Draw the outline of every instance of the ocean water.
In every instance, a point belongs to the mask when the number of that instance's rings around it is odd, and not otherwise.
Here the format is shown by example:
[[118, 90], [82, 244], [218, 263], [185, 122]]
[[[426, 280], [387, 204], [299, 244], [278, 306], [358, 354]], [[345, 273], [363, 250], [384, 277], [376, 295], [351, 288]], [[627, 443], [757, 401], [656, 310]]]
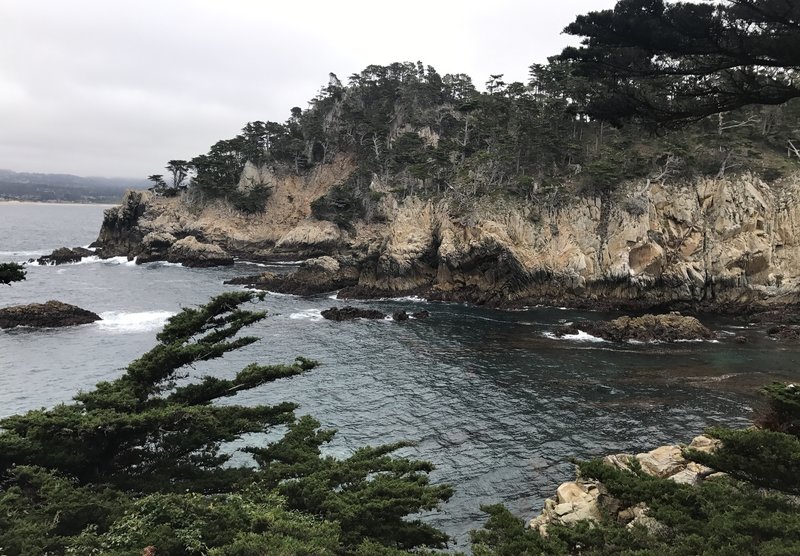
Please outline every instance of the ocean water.
[[[571, 460], [619, 452], [637, 453], [665, 443], [686, 442], [710, 425], [746, 426], [759, 402], [755, 389], [772, 380], [800, 380], [800, 349], [766, 339], [762, 328], [730, 319], [704, 319], [707, 325], [722, 332], [721, 341], [667, 345], [614, 345], [585, 335], [560, 340], [547, 335], [557, 325], [580, 317], [603, 318], [614, 315], [541, 307], [509, 313], [451, 304], [432, 304], [415, 298], [347, 303], [384, 310], [431, 311], [429, 320], [332, 322], [320, 318], [323, 308], [346, 305], [329, 294], [308, 298], [268, 294], [264, 306], [271, 315], [248, 332], [261, 338], [258, 343], [196, 370], [197, 374], [218, 373], [228, 377], [250, 362], [291, 362], [298, 354], [321, 361], [322, 365], [310, 373], [245, 392], [225, 403], [272, 403], [287, 400], [301, 404], [298, 414], [309, 414], [339, 432], [328, 451], [342, 457], [360, 446], [410, 440], [418, 444], [399, 453], [434, 461], [433, 481], [453, 483], [457, 493], [442, 511], [424, 516], [456, 538], [458, 548], [466, 544], [467, 532], [483, 523], [480, 504], [503, 502], [521, 517], [532, 517], [560, 483], [573, 477]], [[91, 257], [71, 266], [28, 266], [28, 280], [0, 289], [0, 306], [56, 299], [93, 310], [104, 318], [98, 323], [66, 329], [0, 331], [0, 417], [68, 401], [76, 392], [120, 375], [127, 363], [151, 347], [163, 321], [183, 307], [197, 305], [230, 288], [221, 282], [234, 276], [259, 272], [259, 267], [244, 263], [221, 269], [192, 269], [160, 263], [137, 266], [121, 258], [102, 261]], [[0, 262], [28, 260], [62, 246], [89, 245], [97, 236], [104, 206], [0, 204]], [[735, 333], [749, 337], [747, 345], [733, 342]], [[285, 271], [290, 266], [277, 264], [272, 270]]]

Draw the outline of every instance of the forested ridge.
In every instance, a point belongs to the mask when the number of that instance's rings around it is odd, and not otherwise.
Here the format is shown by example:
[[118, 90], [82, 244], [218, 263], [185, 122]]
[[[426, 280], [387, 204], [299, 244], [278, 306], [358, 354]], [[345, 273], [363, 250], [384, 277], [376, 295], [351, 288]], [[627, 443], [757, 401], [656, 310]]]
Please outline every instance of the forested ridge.
[[[259, 211], [268, 192], [255, 187], [236, 189], [246, 163], [267, 165], [281, 172], [302, 173], [341, 154], [355, 157], [358, 169], [349, 180], [315, 205], [315, 215], [322, 219], [345, 220], [364, 216], [370, 202], [369, 184], [378, 177], [400, 194], [424, 196], [449, 195], [458, 199], [497, 195], [539, 202], [561, 196], [605, 194], [625, 180], [686, 180], [700, 176], [721, 177], [731, 173], [752, 172], [771, 182], [795, 171], [800, 161], [800, 116], [792, 45], [797, 41], [796, 7], [788, 1], [678, 4], [641, 0], [623, 0], [613, 9], [581, 16], [565, 30], [585, 38], [581, 48], [569, 48], [545, 63], [530, 66], [528, 83], [505, 82], [502, 75], [490, 75], [479, 88], [466, 74], [443, 74], [419, 61], [370, 66], [343, 81], [333, 74], [305, 109], [293, 107], [286, 122], [249, 122], [236, 137], [216, 142], [209, 151], [188, 161], [170, 161], [171, 177], [151, 176], [161, 189], [189, 184], [198, 201], [224, 197], [244, 211]], [[174, 177], [175, 162], [181, 163], [186, 180]]]

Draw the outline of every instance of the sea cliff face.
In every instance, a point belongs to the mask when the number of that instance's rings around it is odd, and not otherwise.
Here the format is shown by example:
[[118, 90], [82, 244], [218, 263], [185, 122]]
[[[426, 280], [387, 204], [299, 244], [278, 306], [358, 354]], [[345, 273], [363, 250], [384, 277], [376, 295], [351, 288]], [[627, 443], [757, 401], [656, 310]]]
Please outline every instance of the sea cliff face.
[[190, 236], [218, 246], [234, 256], [257, 260], [333, 256], [339, 263], [318, 268], [341, 268], [349, 277], [343, 281], [336, 271], [321, 271], [316, 280], [320, 292], [334, 282], [342, 297], [366, 297], [416, 294], [434, 299], [461, 301], [507, 307], [540, 303], [644, 309], [656, 307], [735, 310], [797, 303], [800, 274], [800, 175], [769, 184], [750, 174], [680, 183], [630, 183], [603, 197], [574, 196], [561, 203], [514, 200], [448, 198], [424, 199], [414, 196], [397, 196], [389, 185], [375, 178], [371, 186], [369, 220], [355, 220], [345, 229], [332, 222], [312, 218], [311, 203], [348, 178], [354, 167], [352, 160], [342, 156], [330, 164], [319, 165], [308, 176], [279, 176], [269, 170], [247, 167], [241, 184], [256, 179], [270, 185], [271, 193], [263, 213], [245, 216], [220, 203], [197, 208], [183, 199], [155, 198], [147, 194], [128, 193], [121, 208], [108, 210], [98, 241], [103, 256], [147, 255], [147, 235], [167, 233], [178, 240]]

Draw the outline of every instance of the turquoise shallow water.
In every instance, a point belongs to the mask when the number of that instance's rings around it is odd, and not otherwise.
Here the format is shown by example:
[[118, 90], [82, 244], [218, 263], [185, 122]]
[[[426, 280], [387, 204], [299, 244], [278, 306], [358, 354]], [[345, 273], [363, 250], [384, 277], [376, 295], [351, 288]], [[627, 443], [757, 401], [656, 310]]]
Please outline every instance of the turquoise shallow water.
[[[447, 304], [431, 304], [412, 299], [355, 303], [385, 311], [429, 309], [431, 317], [425, 321], [333, 323], [320, 318], [320, 310], [345, 304], [326, 295], [309, 298], [269, 294], [264, 305], [272, 315], [249, 331], [263, 340], [199, 370], [229, 375], [251, 361], [289, 362], [298, 354], [320, 360], [324, 364], [311, 373], [244, 393], [231, 402], [264, 404], [291, 399], [326, 426], [340, 430], [329, 451], [343, 456], [359, 446], [411, 439], [418, 444], [402, 453], [432, 460], [437, 466], [433, 480], [455, 484], [456, 494], [440, 513], [425, 516], [465, 543], [467, 531], [482, 524], [481, 504], [503, 502], [521, 517], [531, 517], [559, 483], [572, 477], [571, 457], [582, 458], [614, 452], [637, 452], [670, 442], [687, 442], [710, 424], [746, 425], [758, 400], [754, 389], [773, 379], [800, 380], [800, 351], [769, 341], [759, 327], [745, 327], [730, 319], [704, 319], [707, 325], [724, 332], [721, 342], [616, 346], [603, 342], [555, 340], [545, 336], [555, 325], [580, 317], [599, 318], [607, 315], [551, 308], [504, 312]], [[230, 277], [257, 272], [257, 267], [243, 263], [224, 269], [192, 269], [157, 263], [138, 266], [116, 259], [55, 267], [28, 267], [28, 280], [0, 290], [0, 306], [53, 299], [77, 304], [104, 316], [103, 322], [70, 329], [0, 331], [0, 416], [69, 400], [76, 391], [120, 374], [127, 363], [150, 347], [166, 316], [231, 288], [221, 283]], [[25, 260], [64, 245], [86, 245], [95, 239], [102, 217], [102, 206], [0, 204], [0, 262]], [[730, 339], [734, 333], [749, 336], [750, 342], [741, 346]]]

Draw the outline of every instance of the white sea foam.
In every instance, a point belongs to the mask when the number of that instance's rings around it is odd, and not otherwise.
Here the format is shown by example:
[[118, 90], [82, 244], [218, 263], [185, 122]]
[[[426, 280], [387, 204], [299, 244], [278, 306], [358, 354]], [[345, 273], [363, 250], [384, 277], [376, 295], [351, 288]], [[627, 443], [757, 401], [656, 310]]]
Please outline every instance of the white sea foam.
[[[107, 259], [103, 259], [96, 255], [91, 255], [93, 256], [84, 257], [79, 261], [71, 263], [64, 263], [64, 265], [59, 265], [57, 266], [73, 265], [101, 264], [112, 265], [126, 265], [130, 266], [135, 264], [135, 260], [131, 261], [128, 261], [127, 257], [123, 256], [113, 257]], [[37, 261], [26, 263], [30, 266], [42, 266]], [[46, 266], [55, 266], [57, 265], [43, 265]]]
[[291, 266], [298, 265], [304, 262], [309, 259], [304, 259], [306, 260], [288, 261], [273, 261], [266, 263], [266, 266]]
[[269, 295], [277, 297], [300, 297], [294, 294], [275, 292], [267, 290], [266, 289], [266, 293]]
[[393, 301], [397, 301], [420, 302], [427, 302], [427, 300], [418, 296], [412, 295], [410, 296], [399, 297], [393, 298], [387, 298], [384, 300]]
[[176, 313], [165, 311], [125, 312], [110, 311], [104, 312], [99, 315], [103, 320], [97, 322], [98, 327], [102, 330], [119, 333], [144, 332], [159, 329], [164, 325], [167, 319]]
[[315, 309], [307, 309], [302, 311], [290, 314], [288, 318], [295, 320], [305, 320], [318, 321], [323, 320], [321, 310]]
[[560, 340], [565, 340], [587, 342], [597, 343], [601, 342], [605, 342], [606, 340], [589, 334], [583, 331], [579, 330], [577, 334], [566, 334], [560, 337], [558, 337], [554, 334], [550, 332], [545, 332], [544, 336], [551, 339]]
[[158, 261], [152, 264], [165, 267], [182, 267], [185, 266], [181, 263], [177, 263], [165, 261]]

